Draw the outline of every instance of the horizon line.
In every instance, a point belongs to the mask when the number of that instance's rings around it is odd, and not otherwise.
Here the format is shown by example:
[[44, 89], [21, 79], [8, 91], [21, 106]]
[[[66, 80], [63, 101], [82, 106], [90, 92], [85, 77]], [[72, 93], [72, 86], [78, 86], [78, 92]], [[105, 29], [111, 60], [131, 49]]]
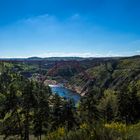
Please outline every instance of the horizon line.
[[42, 59], [53, 58], [84, 58], [82, 59], [86, 58], [84, 59], [93, 58], [112, 58], [121, 57], [119, 58], [124, 57], [131, 57], [140, 56], [140, 55], [114, 55], [110, 56], [84, 56], [86, 57], [78, 56], [55, 56], [43, 57], [35, 56], [21, 57], [0, 57], [0, 59], [23, 59], [36, 58]]

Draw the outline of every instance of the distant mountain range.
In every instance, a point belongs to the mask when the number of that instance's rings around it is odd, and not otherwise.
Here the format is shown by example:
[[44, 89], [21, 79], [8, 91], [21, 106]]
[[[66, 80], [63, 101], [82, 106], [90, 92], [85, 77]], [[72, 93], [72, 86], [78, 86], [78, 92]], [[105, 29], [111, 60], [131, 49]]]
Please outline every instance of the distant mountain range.
[[54, 61], [67, 60], [83, 60], [88, 58], [76, 57], [50, 57], [46, 58], [36, 57], [30, 57], [26, 59], [31, 60], [49, 60]]
[[140, 58], [140, 55], [135, 55], [137, 56], [125, 57], [89, 57], [85, 58], [81, 57], [45, 57], [47, 58], [36, 57], [22, 58], [0, 58], [0, 60], [13, 60], [17, 61], [15, 60], [19, 61], [17, 60], [24, 61], [29, 61], [27, 60], [34, 61], [42, 61], [40, 60], [44, 61], [42, 60], [55, 61], [63, 61], [61, 60], [66, 61], [70, 61], [75, 60], [80, 61], [85, 60], [89, 59], [87, 60], [100, 59], [112, 59], [127, 58]]
[[41, 60], [47, 60], [54, 61], [67, 60], [84, 60], [89, 58], [75, 57], [50, 57], [46, 58], [36, 57], [30, 57], [28, 58], [0, 58], [0, 60], [22, 60], [20, 61], [24, 60], [22, 61], [27, 60], [27, 61], [30, 60], [34, 60], [32, 61]]

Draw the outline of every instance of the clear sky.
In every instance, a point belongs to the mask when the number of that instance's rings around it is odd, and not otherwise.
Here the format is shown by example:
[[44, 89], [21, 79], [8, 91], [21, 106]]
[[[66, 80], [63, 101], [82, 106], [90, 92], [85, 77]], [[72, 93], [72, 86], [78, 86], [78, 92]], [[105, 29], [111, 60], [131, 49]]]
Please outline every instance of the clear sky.
[[140, 0], [0, 0], [0, 57], [22, 57], [37, 56], [41, 57], [60, 56], [80, 56], [87, 57], [91, 56], [95, 57], [100, 56], [115, 56], [140, 55]]

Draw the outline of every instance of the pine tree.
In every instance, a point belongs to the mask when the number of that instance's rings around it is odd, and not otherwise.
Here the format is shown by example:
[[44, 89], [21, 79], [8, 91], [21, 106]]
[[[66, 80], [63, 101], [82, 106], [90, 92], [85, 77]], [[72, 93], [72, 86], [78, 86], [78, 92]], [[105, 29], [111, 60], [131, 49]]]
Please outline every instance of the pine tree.
[[63, 114], [62, 112], [63, 102], [60, 96], [56, 94], [55, 94], [52, 99], [52, 103], [51, 118], [51, 122], [52, 124], [51, 129], [53, 130], [57, 129], [57, 128], [62, 126], [64, 121], [62, 118]]
[[99, 97], [98, 92], [96, 89], [94, 89], [90, 91], [81, 99], [80, 107], [79, 108], [81, 116], [79, 117], [83, 118], [83, 121], [86, 121], [90, 124], [96, 121], [100, 118], [99, 112], [97, 106], [97, 102]]
[[24, 83], [23, 91], [22, 92], [22, 107], [23, 111], [22, 112], [24, 116], [24, 123], [23, 121], [24, 125], [24, 131], [23, 129], [24, 136], [24, 140], [29, 140], [29, 129], [31, 116], [30, 113], [34, 105], [34, 99], [33, 86], [33, 82], [28, 80], [24, 81], [26, 82], [26, 84]]
[[39, 83], [37, 86], [36, 93], [35, 92], [36, 104], [34, 110], [34, 119], [33, 123], [34, 129], [34, 134], [37, 138], [38, 137], [39, 140], [41, 140], [41, 138], [42, 134], [46, 133], [47, 129], [48, 129], [49, 117], [50, 112], [49, 103], [49, 99], [51, 92], [50, 94], [50, 89]]
[[63, 113], [62, 119], [64, 122], [64, 124], [68, 130], [68, 131], [72, 129], [73, 128], [75, 128], [73, 127], [77, 125], [75, 114], [76, 110], [76, 108], [73, 100], [67, 100], [65, 101], [64, 101], [63, 105], [64, 103], [62, 110], [62, 115]]

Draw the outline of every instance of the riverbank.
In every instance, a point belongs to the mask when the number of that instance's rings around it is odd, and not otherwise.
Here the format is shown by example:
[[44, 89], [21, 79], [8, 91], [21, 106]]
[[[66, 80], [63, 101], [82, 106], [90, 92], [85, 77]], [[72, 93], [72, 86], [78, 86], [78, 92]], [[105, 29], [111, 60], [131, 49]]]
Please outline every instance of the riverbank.
[[81, 87], [77, 86], [71, 85], [68, 83], [60, 83], [55, 80], [47, 80], [46, 79], [45, 84], [50, 86], [54, 86], [58, 85], [59, 86], [63, 86], [69, 90], [71, 90], [71, 91], [76, 93], [80, 95], [80, 96], [84, 96], [85, 95], [84, 91], [82, 94], [81, 91]]
[[81, 91], [81, 87], [77, 86], [69, 85], [71, 84], [66, 84], [65, 87], [70, 90], [77, 93], [81, 96], [84, 96], [85, 95], [84, 91], [82, 94]]
[[45, 80], [45, 85], [55, 85], [60, 84], [55, 80]]

